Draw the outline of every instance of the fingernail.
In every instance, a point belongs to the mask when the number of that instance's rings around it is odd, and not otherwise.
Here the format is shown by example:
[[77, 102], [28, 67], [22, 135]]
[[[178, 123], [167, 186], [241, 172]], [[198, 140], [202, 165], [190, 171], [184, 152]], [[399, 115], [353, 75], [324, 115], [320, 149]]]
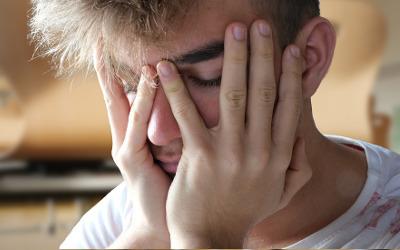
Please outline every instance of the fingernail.
[[143, 66], [141, 70], [142, 74], [144, 75], [146, 79], [150, 79], [150, 75], [148, 66]]
[[299, 48], [297, 47], [292, 46], [290, 50], [293, 57], [297, 58], [298, 60], [301, 56], [301, 53]]
[[174, 68], [171, 64], [170, 62], [162, 61], [157, 65], [157, 69], [159, 74], [164, 77], [167, 77], [171, 76], [174, 72]]
[[237, 25], [233, 27], [233, 34], [234, 38], [238, 41], [244, 41], [246, 38], [246, 30], [245, 28], [238, 25]]
[[143, 66], [141, 69], [142, 77], [144, 77], [145, 81], [149, 83], [150, 81], [151, 83], [150, 79], [150, 76], [148, 67], [147, 66]]
[[260, 22], [258, 25], [258, 28], [260, 35], [267, 37], [270, 36], [271, 32], [271, 30], [269, 26], [264, 22]]
[[142, 72], [141, 70], [142, 74], [143, 74], [149, 79], [153, 80], [157, 75], [157, 74], [154, 69], [150, 66], [148, 65], [146, 65], [142, 67]]
[[151, 67], [146, 65], [142, 67], [142, 71], [141, 71], [144, 76], [144, 77], [149, 85], [154, 88], [157, 88], [158, 86], [157, 82], [155, 81], [156, 79], [157, 74], [155, 72]]

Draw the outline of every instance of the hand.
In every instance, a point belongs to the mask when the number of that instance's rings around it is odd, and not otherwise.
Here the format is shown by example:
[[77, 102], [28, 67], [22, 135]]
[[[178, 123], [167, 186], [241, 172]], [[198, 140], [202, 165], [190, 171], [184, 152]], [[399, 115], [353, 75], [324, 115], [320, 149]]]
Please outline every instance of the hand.
[[147, 127], [156, 91], [149, 79], [153, 79], [156, 74], [155, 70], [147, 66], [143, 70], [142, 76], [138, 86], [137, 94], [131, 107], [121, 84], [115, 80], [108, 82], [105, 73], [104, 62], [101, 56], [99, 47], [95, 54], [95, 67], [107, 108], [112, 137], [112, 156], [120, 171], [128, 187], [128, 193], [132, 204], [133, 214], [131, 226], [127, 232], [123, 232], [118, 240], [111, 246], [114, 248], [170, 248], [169, 234], [166, 222], [166, 210], [165, 212], [167, 194], [171, 183], [169, 178], [159, 166], [155, 165], [152, 155], [147, 144]]
[[[253, 24], [250, 32], [251, 40], [251, 51], [249, 79], [247, 84], [248, 47], [247, 30], [244, 25], [236, 23], [228, 26], [225, 38], [225, 52], [220, 97], [220, 122], [215, 128], [208, 129], [196, 109], [174, 65], [169, 62], [160, 62], [158, 68], [161, 82], [181, 131], [184, 147], [176, 175], [168, 193], [167, 204], [167, 220], [171, 238], [172, 248], [242, 248], [243, 241], [250, 229], [263, 220], [286, 206], [300, 189], [307, 183], [311, 176], [311, 171], [306, 158], [303, 140], [296, 140], [296, 133], [303, 105], [302, 88], [302, 57], [299, 49], [293, 45], [289, 46], [283, 54], [282, 71], [279, 87], [279, 98], [274, 74], [273, 43], [271, 29], [264, 21], [258, 21]], [[257, 28], [267, 25], [263, 35]], [[234, 38], [234, 33], [238, 34], [238, 38]]]

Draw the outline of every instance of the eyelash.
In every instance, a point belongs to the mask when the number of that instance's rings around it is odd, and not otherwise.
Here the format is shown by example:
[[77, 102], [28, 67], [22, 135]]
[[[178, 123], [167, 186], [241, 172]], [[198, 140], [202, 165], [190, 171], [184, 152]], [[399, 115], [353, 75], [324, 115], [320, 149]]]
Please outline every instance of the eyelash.
[[[212, 88], [220, 86], [222, 77], [221, 76], [217, 78], [208, 80], [203, 80], [195, 77], [189, 76], [186, 78], [196, 85], [200, 87]], [[125, 81], [124, 88], [126, 94], [129, 93], [133, 92], [136, 93], [137, 91], [137, 84], [127, 84]]]
[[190, 76], [186, 77], [195, 84], [199, 86], [200, 87], [211, 87], [209, 88], [215, 87], [219, 87], [221, 83], [221, 76], [217, 78], [209, 80], [204, 80], [194, 77]]

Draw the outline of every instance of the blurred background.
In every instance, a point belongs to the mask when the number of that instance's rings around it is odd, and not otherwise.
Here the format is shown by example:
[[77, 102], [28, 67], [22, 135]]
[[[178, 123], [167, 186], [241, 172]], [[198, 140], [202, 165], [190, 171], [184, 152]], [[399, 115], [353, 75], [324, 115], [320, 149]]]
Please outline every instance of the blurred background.
[[[0, 242], [4, 249], [56, 249], [71, 228], [87, 210], [113, 188], [121, 182], [121, 178], [110, 157], [111, 142], [106, 115], [101, 94], [94, 76], [75, 75], [72, 79], [56, 79], [47, 59], [36, 59], [32, 61], [33, 48], [28, 41], [27, 14], [30, 8], [30, 0], [0, 0]], [[400, 0], [321, 0], [322, 14], [333, 22], [338, 34], [338, 45], [332, 69], [314, 99], [313, 103], [318, 125], [324, 133], [342, 135], [364, 140], [390, 148], [400, 153], [400, 28]]]

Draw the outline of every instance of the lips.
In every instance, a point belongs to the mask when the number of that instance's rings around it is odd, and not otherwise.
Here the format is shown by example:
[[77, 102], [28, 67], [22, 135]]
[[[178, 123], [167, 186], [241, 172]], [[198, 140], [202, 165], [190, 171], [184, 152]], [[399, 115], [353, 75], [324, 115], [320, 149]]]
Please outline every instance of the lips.
[[177, 170], [178, 164], [180, 162], [172, 162], [170, 163], [160, 162], [160, 166], [162, 167], [164, 171], [170, 174], [175, 174]]
[[181, 140], [175, 140], [175, 141], [171, 143], [166, 146], [158, 146], [152, 145], [151, 148], [151, 152], [153, 156], [154, 162], [157, 165], [170, 177], [173, 179], [177, 171], [178, 166], [181, 158], [182, 152], [182, 144]]
[[156, 157], [156, 163], [168, 174], [175, 174], [177, 170], [180, 159], [181, 156], [179, 155], [160, 155], [162, 156]]

